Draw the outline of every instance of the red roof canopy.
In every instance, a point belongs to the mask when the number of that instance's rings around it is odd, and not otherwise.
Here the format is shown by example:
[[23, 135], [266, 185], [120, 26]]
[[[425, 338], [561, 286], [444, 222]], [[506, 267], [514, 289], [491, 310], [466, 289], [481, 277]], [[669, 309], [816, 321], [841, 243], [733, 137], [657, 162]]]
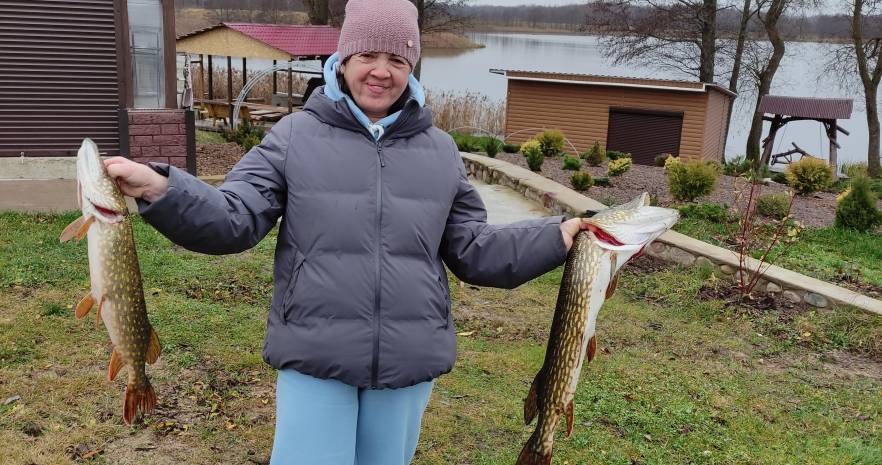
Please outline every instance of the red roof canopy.
[[759, 108], [761, 112], [766, 113], [816, 119], [849, 119], [852, 111], [852, 99], [828, 98], [798, 97], [766, 95], [762, 98]]
[[211, 27], [180, 36], [178, 40], [197, 35], [221, 27], [227, 27], [294, 57], [329, 56], [336, 52], [340, 31], [332, 26], [316, 25], [285, 25], [225, 22]]

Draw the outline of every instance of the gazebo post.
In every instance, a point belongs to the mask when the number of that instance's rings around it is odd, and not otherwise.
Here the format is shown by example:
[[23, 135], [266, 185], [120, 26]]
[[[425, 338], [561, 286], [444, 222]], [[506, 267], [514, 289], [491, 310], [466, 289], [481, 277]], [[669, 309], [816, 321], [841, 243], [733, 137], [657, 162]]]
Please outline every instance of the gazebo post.
[[[272, 75], [273, 73], [272, 84], [272, 91], [273, 97], [277, 92], [277, 71], [274, 69]], [[273, 67], [275, 68], [277, 64], [277, 60], [273, 60]]]
[[233, 90], [232, 83], [232, 57], [228, 55], [227, 58], [227, 83], [228, 105], [229, 105], [228, 112], [230, 125], [232, 121], [232, 110], [233, 112], [232, 103], [232, 94]]
[[771, 124], [769, 135], [767, 137], [763, 142], [763, 151], [759, 166], [768, 165], [773, 147], [775, 136], [779, 128], [783, 125], [781, 115], [776, 114]]
[[210, 53], [208, 56], [208, 100], [212, 100], [214, 98], [213, 89], [213, 68], [212, 57], [213, 57]]
[[838, 163], [837, 142], [837, 120], [831, 120], [825, 121], [825, 124], [829, 141], [829, 162], [833, 170], [833, 182], [838, 181], [839, 177]]
[[245, 86], [247, 82], [247, 72], [246, 57], [242, 57], [242, 88], [244, 89]]
[[292, 100], [293, 90], [293, 86], [292, 79], [293, 81], [292, 66], [293, 58], [289, 58], [288, 65], [288, 69], [287, 98], [287, 105], [289, 114], [293, 113]]
[[199, 54], [200, 73], [199, 76], [199, 100], [205, 99], [205, 67], [204, 58], [203, 54]]

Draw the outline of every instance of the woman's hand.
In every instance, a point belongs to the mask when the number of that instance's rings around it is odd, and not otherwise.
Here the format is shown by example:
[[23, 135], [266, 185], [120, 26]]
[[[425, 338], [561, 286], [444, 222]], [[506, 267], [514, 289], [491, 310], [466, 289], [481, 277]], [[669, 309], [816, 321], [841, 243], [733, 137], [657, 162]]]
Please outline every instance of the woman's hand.
[[123, 157], [113, 157], [104, 161], [109, 175], [116, 180], [123, 194], [136, 198], [140, 198], [151, 203], [163, 196], [168, 191], [168, 178], [157, 173], [148, 166], [135, 162]]
[[589, 228], [588, 224], [584, 222], [581, 218], [574, 218], [560, 223], [560, 228], [567, 251], [571, 250], [575, 236], [582, 230], [590, 229]]

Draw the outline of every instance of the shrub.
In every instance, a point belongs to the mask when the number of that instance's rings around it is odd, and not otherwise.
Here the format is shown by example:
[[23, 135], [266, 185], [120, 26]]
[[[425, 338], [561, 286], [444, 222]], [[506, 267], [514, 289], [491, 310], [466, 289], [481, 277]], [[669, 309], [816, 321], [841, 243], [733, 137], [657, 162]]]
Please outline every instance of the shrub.
[[757, 208], [760, 213], [768, 217], [780, 220], [784, 219], [790, 212], [790, 196], [782, 193], [775, 194], [769, 194], [761, 195], [757, 200]]
[[631, 158], [620, 158], [610, 162], [608, 166], [607, 175], [612, 177], [613, 176], [619, 176], [625, 173], [631, 168], [632, 162]]
[[664, 167], [666, 172], [671, 168], [669, 167], [676, 165], [680, 165], [681, 163], [680, 158], [678, 157], [672, 157], [674, 156], [667, 158], [665, 161]]
[[577, 172], [572, 175], [571, 179], [571, 183], [574, 189], [578, 191], [584, 191], [591, 187], [595, 183], [589, 172]]
[[831, 185], [833, 173], [831, 169], [824, 160], [812, 157], [804, 157], [798, 161], [789, 164], [786, 171], [787, 180], [789, 185], [800, 194], [808, 194], [828, 188]]
[[563, 164], [562, 168], [565, 170], [579, 170], [581, 167], [581, 163], [580, 159], [572, 157], [565, 156], [563, 160]]
[[654, 166], [658, 167], [662, 167], [666, 166], [666, 163], [669, 158], [673, 158], [675, 157], [671, 154], [667, 153], [662, 153], [664, 154], [657, 155], [654, 160]]
[[850, 178], [864, 177], [868, 176], [868, 166], [866, 162], [857, 162], [853, 163], [846, 163], [842, 164], [840, 168], [840, 172]]
[[518, 153], [520, 150], [520, 145], [516, 144], [504, 144], [502, 148], [505, 153]]
[[241, 120], [235, 131], [227, 131], [224, 135], [227, 141], [234, 142], [243, 147], [246, 151], [250, 150], [253, 146], [260, 144], [265, 134], [265, 128], [261, 125], [256, 125], [249, 120]]
[[600, 146], [599, 142], [595, 141], [594, 145], [587, 151], [582, 153], [580, 157], [586, 160], [587, 163], [591, 166], [600, 166], [604, 162], [607, 157], [606, 151]]
[[681, 213], [685, 217], [689, 218], [706, 220], [711, 222], [721, 224], [726, 223], [730, 220], [727, 209], [724, 205], [709, 203], [702, 203], [698, 204], [692, 204], [676, 207]]
[[487, 155], [492, 158], [495, 158], [496, 154], [500, 151], [501, 141], [495, 138], [489, 138], [485, 143], [484, 148]]
[[742, 155], [740, 155], [723, 164], [722, 169], [723, 174], [731, 176], [739, 176], [747, 172], [751, 169], [751, 162]]
[[836, 209], [834, 225], [839, 228], [853, 229], [862, 232], [872, 231], [882, 223], [882, 215], [876, 206], [877, 196], [872, 192], [869, 179], [864, 176], [857, 176], [852, 182], [850, 191], [842, 200]]
[[600, 177], [594, 179], [594, 186], [604, 187], [608, 187], [611, 185], [610, 181], [608, 177]]
[[529, 168], [533, 171], [540, 171], [544, 158], [544, 157], [541, 151], [539, 142], [533, 139], [532, 139], [521, 145], [521, 151], [524, 155], [526, 157]]
[[535, 138], [539, 143], [542, 154], [547, 157], [555, 157], [563, 152], [565, 136], [560, 130], [548, 130], [536, 135]]
[[610, 150], [606, 150], [606, 157], [610, 160], [616, 160], [622, 158], [631, 158], [631, 154], [619, 151]]
[[771, 177], [772, 181], [776, 182], [777, 183], [787, 185], [788, 183], [785, 173], [781, 172], [774, 172]]
[[692, 161], [687, 163], [679, 163], [671, 164], [667, 169], [666, 174], [671, 194], [676, 200], [685, 201], [692, 201], [696, 198], [709, 194], [713, 191], [718, 175], [716, 170], [711, 166], [706, 163], [698, 161]]

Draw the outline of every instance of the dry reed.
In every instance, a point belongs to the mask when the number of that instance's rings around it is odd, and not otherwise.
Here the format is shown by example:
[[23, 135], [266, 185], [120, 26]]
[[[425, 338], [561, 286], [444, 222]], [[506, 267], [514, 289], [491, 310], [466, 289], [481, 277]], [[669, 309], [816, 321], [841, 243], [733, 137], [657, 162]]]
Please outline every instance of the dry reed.
[[494, 100], [482, 94], [470, 92], [461, 93], [455, 92], [442, 92], [438, 93], [427, 91], [426, 95], [427, 105], [433, 110], [435, 126], [445, 131], [455, 130], [465, 133], [478, 133], [494, 135], [499, 137], [503, 136], [505, 108], [503, 102]]
[[[270, 104], [272, 95], [272, 74], [262, 77], [252, 89], [247, 97], [249, 101]], [[212, 75], [213, 98], [219, 100], [226, 100], [228, 86], [226, 69], [214, 69]], [[202, 95], [207, 99], [207, 70], [203, 82], [200, 82], [201, 73], [199, 65], [193, 65], [192, 70], [194, 92], [196, 96]], [[302, 94], [305, 89], [308, 78], [301, 74], [292, 73], [292, 93]], [[233, 99], [237, 98], [243, 86], [241, 69], [233, 69]], [[278, 72], [277, 85], [277, 93], [287, 93], [287, 72]], [[248, 71], [249, 79], [253, 79], [257, 72]]]

